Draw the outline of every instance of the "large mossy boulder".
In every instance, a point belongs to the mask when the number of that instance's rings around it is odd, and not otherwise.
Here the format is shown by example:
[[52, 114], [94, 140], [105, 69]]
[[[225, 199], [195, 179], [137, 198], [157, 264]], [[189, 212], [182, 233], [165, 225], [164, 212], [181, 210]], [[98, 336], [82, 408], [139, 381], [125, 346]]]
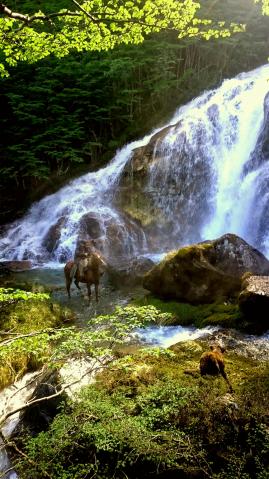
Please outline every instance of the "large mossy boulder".
[[151, 269], [144, 277], [143, 286], [154, 294], [163, 298], [172, 298], [194, 304], [201, 303], [210, 303], [232, 297], [238, 294], [241, 288], [241, 276], [248, 271], [258, 275], [269, 275], [269, 262], [264, 255], [237, 236], [232, 234], [227, 234], [217, 239], [181, 248], [177, 251], [169, 253], [160, 264]]

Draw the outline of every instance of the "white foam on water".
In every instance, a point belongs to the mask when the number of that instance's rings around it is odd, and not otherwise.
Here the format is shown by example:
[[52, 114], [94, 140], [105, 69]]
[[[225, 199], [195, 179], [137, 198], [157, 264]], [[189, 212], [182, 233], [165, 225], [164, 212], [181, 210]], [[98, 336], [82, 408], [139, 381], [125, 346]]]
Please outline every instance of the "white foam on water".
[[152, 326], [145, 329], [140, 329], [137, 333], [139, 339], [149, 344], [160, 346], [166, 348], [176, 343], [191, 340], [195, 340], [213, 334], [221, 328], [209, 326], [204, 328], [198, 329], [194, 327], [172, 326]]

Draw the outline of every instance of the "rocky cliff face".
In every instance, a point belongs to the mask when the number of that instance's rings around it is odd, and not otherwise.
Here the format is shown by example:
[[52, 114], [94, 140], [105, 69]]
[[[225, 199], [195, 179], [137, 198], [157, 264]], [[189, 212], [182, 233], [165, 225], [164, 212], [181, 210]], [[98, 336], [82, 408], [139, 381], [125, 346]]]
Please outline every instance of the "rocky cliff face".
[[200, 232], [204, 221], [209, 212], [209, 203], [210, 167], [203, 149], [203, 143], [204, 125], [198, 126], [195, 131], [194, 148], [192, 144], [192, 138], [186, 133], [182, 120], [175, 124], [164, 128], [154, 135], [146, 146], [135, 149], [132, 157], [125, 167], [118, 186], [118, 190], [115, 197], [116, 205], [134, 220], [139, 222], [143, 228], [148, 239], [150, 247], [153, 251], [158, 249], [167, 250], [174, 246], [186, 242], [187, 237], [189, 243], [201, 240]]

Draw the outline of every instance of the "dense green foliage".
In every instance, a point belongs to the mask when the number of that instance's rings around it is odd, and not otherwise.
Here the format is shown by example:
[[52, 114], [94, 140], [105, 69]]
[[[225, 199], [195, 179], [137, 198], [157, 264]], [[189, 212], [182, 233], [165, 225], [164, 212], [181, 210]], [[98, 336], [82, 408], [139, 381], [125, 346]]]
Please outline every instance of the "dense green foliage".
[[33, 299], [41, 300], [48, 299], [49, 295], [45, 293], [35, 293], [33, 292], [10, 288], [0, 288], [0, 303], [4, 303], [9, 302], [7, 303], [15, 302], [19, 300], [23, 300], [25, 301]]
[[267, 0], [255, 0], [256, 3], [261, 3], [262, 5], [262, 10], [265, 15], [269, 15], [269, 1]]
[[268, 367], [249, 360], [240, 359], [235, 354], [229, 361], [228, 368], [236, 393], [234, 400], [224, 396], [226, 386], [223, 380], [211, 378], [203, 379], [183, 373], [192, 363], [196, 369], [202, 349], [196, 342], [193, 349], [189, 343], [183, 343], [176, 351], [146, 350], [132, 356], [125, 356], [100, 375], [96, 384], [81, 391], [78, 402], [69, 402], [55, 419], [49, 430], [26, 442], [25, 448], [26, 456], [18, 465], [20, 477], [30, 479], [42, 479], [47, 476], [56, 479], [87, 479], [94, 477], [101, 479], [146, 479], [151, 477], [168, 478], [180, 477], [184, 478], [241, 479], [267, 479], [269, 446], [267, 404], [269, 388], [268, 377]]
[[54, 329], [62, 326], [64, 322], [72, 320], [74, 316], [70, 310], [61, 307], [57, 304], [52, 302], [47, 293], [34, 293], [30, 291], [8, 288], [0, 288], [0, 389], [22, 376], [25, 372], [39, 368], [50, 357], [53, 335], [58, 331]]

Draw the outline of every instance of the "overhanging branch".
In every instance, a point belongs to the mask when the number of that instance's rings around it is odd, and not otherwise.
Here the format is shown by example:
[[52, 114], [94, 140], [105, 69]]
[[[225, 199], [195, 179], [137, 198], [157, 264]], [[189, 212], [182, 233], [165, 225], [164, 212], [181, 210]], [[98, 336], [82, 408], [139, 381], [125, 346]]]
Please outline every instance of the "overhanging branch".
[[31, 15], [31, 16], [16, 12], [13, 11], [4, 4], [0, 2], [0, 15], [14, 19], [24, 23], [24, 24], [29, 24], [35, 21], [45, 21], [50, 22], [53, 18], [69, 16], [81, 16], [81, 13], [77, 12], [68, 11], [64, 12], [58, 12], [52, 13], [47, 15], [43, 14], [42, 15], [38, 14]]

